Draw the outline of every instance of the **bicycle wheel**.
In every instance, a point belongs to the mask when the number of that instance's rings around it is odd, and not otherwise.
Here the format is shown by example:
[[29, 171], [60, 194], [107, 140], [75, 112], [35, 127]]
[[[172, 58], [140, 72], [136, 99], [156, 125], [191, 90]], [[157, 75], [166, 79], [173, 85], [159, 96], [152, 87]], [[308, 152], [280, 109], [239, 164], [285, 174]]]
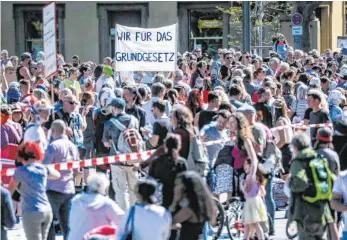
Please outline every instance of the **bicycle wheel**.
[[214, 201], [216, 205], [216, 224], [214, 225], [209, 224], [209, 235], [211, 236], [216, 240], [220, 235], [222, 231], [224, 224], [225, 220], [225, 214], [223, 206], [219, 201], [217, 198], [213, 198]]
[[287, 221], [286, 228], [286, 234], [289, 239], [293, 239], [297, 237], [298, 233], [298, 230], [296, 221]]
[[243, 233], [241, 225], [242, 225], [241, 220], [241, 216], [242, 218], [240, 211], [237, 211], [233, 209], [231, 209], [225, 214], [227, 215], [226, 217], [227, 229], [229, 236], [231, 240], [239, 240], [243, 239]]

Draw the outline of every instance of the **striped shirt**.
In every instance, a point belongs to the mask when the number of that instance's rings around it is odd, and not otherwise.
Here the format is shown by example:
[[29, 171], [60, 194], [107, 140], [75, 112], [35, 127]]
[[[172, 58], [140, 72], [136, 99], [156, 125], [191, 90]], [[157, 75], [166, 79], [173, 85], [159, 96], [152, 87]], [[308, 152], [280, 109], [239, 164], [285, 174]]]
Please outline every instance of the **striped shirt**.
[[300, 117], [302, 121], [304, 119], [304, 115], [306, 110], [308, 107], [307, 101], [304, 99], [300, 99], [295, 101], [294, 101], [291, 106], [290, 105], [291, 110], [295, 112], [297, 117]]

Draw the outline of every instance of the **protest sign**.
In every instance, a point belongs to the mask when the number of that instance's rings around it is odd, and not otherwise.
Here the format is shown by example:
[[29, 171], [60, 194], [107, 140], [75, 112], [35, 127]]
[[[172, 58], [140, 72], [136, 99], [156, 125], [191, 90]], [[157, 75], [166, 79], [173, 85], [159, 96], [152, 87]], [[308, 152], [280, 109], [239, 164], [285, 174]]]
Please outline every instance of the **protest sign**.
[[128, 27], [116, 24], [115, 48], [116, 50], [115, 55], [116, 67], [116, 71], [176, 71], [177, 47], [177, 24], [172, 25], [159, 28], [152, 28], [148, 29], [142, 28]]
[[56, 7], [55, 2], [51, 2], [43, 7], [43, 40], [45, 59], [45, 77], [48, 78], [55, 74], [57, 70], [57, 61], [56, 57], [57, 53], [56, 42]]

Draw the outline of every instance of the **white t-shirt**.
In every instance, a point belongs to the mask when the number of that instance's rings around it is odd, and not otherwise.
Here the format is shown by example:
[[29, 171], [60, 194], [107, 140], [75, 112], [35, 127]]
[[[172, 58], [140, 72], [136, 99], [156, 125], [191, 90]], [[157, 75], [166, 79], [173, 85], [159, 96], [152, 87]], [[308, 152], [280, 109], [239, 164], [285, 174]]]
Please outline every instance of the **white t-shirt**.
[[97, 80], [96, 85], [96, 90], [95, 90], [98, 94], [102, 88], [103, 85], [107, 83], [112, 87], [113, 90], [115, 87], [115, 83], [112, 77], [107, 78], [103, 76], [102, 76]]
[[[339, 176], [337, 178], [334, 183], [333, 189], [333, 193], [344, 196], [343, 197], [344, 205], [347, 205], [347, 170], [340, 172]], [[343, 212], [344, 216], [344, 219], [347, 219], [347, 211]], [[343, 232], [347, 232], [347, 224], [345, 224]]]
[[[134, 218], [134, 229], [131, 229], [131, 223], [128, 227], [129, 230], [132, 230], [133, 239], [141, 240], [145, 240], [149, 239], [154, 240], [162, 240], [166, 239], [170, 236], [172, 219], [170, 213], [163, 207], [153, 204], [145, 206], [139, 205], [135, 205]], [[130, 209], [124, 217], [121, 222], [118, 226], [117, 233], [117, 239], [122, 239], [125, 233], [125, 227], [130, 211]]]
[[35, 142], [39, 142], [39, 143], [43, 150], [47, 149], [48, 143], [46, 136], [42, 127], [35, 124], [32, 127], [30, 123], [27, 128], [27, 130], [25, 130], [23, 140], [26, 141]]

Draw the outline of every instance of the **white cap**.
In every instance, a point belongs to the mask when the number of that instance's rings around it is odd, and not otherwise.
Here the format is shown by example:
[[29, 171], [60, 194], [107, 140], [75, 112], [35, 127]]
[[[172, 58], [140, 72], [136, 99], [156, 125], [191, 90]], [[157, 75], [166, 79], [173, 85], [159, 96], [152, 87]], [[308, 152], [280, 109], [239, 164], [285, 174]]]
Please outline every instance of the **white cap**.
[[1, 51], [1, 54], [8, 54], [8, 51], [4, 49], [4, 50]]

